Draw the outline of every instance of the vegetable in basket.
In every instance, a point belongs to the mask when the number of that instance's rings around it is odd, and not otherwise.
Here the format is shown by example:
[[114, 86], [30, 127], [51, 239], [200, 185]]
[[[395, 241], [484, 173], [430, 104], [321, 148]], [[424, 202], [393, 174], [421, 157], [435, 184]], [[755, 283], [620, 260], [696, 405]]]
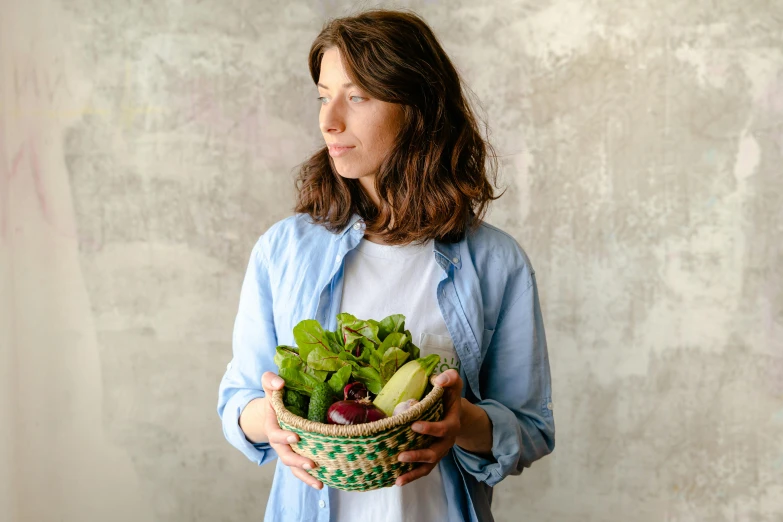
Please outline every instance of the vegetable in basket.
[[[393, 414], [396, 405], [409, 399], [420, 400], [427, 387], [429, 377], [439, 361], [438, 354], [420, 358], [420, 350], [412, 341], [412, 333], [405, 329], [405, 317], [401, 314], [391, 315], [380, 321], [359, 319], [348, 313], [337, 314], [338, 329], [334, 332], [324, 330], [318, 321], [310, 319], [301, 321], [294, 327], [293, 333], [297, 346], [277, 346], [274, 360], [286, 385], [286, 392], [292, 391], [304, 398], [310, 398], [306, 409], [300, 402], [284, 401], [287, 409], [295, 414], [319, 422], [350, 424], [373, 421]], [[337, 399], [337, 395], [344, 395], [345, 399], [335, 410], [335, 416], [329, 416], [330, 407]]]
[[334, 402], [334, 398], [333, 391], [327, 383], [318, 383], [314, 388], [311, 396], [309, 406], [307, 418], [312, 421], [324, 423], [327, 418], [327, 413], [330, 407]]
[[327, 423], [332, 424], [352, 425], [366, 423], [386, 418], [387, 416], [384, 412], [372, 404], [368, 398], [356, 400], [347, 400], [339, 401], [331, 405], [327, 413]]
[[348, 383], [344, 388], [344, 400], [335, 403], [331, 405], [327, 413], [327, 423], [334, 424], [351, 425], [372, 422], [386, 417], [385, 413], [372, 404], [366, 387], [360, 382]]
[[304, 395], [291, 389], [286, 389], [284, 392], [284, 404], [289, 411], [301, 417], [306, 417], [309, 405], [309, 399]]
[[440, 357], [436, 353], [425, 357], [408, 362], [394, 374], [372, 403], [389, 416], [393, 415], [396, 406], [410, 399], [420, 400], [429, 382], [429, 377], [440, 361]]

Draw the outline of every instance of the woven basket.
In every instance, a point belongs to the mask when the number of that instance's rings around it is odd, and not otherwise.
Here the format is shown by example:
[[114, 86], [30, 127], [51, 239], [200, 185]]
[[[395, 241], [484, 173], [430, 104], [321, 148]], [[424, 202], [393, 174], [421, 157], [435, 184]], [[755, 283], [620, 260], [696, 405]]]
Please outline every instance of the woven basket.
[[413, 469], [415, 464], [399, 462], [397, 458], [402, 451], [429, 448], [435, 437], [414, 432], [410, 426], [417, 420], [434, 422], [443, 419], [443, 387], [433, 386], [432, 390], [418, 404], [401, 414], [368, 423], [352, 425], [325, 424], [308, 420], [289, 412], [283, 404], [283, 390], [272, 391], [271, 401], [281, 428], [299, 435], [299, 442], [291, 445], [294, 452], [311, 459], [317, 464], [316, 469], [308, 472], [329, 487], [349, 491], [368, 491], [393, 485], [397, 477]]

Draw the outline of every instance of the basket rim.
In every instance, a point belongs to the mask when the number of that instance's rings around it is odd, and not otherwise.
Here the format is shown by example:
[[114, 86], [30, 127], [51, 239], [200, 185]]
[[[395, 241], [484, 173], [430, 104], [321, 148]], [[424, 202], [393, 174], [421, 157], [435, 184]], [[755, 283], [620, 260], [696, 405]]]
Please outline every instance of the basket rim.
[[418, 419], [426, 411], [433, 406], [443, 397], [444, 388], [433, 383], [433, 389], [417, 404], [413, 407], [400, 414], [367, 423], [351, 425], [327, 424], [313, 421], [298, 416], [288, 411], [283, 402], [283, 389], [272, 391], [270, 402], [279, 420], [290, 426], [303, 431], [334, 437], [365, 437], [378, 434], [394, 428], [408, 424]]

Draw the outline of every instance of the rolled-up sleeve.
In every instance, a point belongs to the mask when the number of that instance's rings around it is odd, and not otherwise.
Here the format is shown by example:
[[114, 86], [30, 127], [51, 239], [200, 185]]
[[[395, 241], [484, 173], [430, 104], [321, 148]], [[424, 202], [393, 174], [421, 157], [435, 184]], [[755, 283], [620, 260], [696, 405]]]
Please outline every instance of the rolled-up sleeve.
[[234, 325], [232, 344], [233, 356], [220, 383], [217, 412], [222, 422], [223, 432], [228, 442], [241, 451], [248, 459], [261, 465], [275, 458], [277, 454], [268, 443], [251, 443], [245, 436], [239, 425], [239, 417], [250, 401], [265, 396], [261, 383], [261, 376], [266, 370], [275, 371], [274, 356], [277, 341], [272, 310], [272, 295], [270, 285], [267, 259], [263, 253], [263, 235], [253, 248], [241, 290], [238, 309]]
[[457, 460], [464, 469], [478, 480], [492, 487], [508, 475], [519, 475], [524, 468], [553, 451], [555, 444], [555, 432], [548, 351], [534, 272], [523, 270], [510, 279], [506, 294], [509, 303], [502, 307], [492, 338], [481, 367], [480, 378], [481, 400], [474, 403], [486, 412], [492, 424], [492, 458], [484, 458], [456, 446], [454, 450]]

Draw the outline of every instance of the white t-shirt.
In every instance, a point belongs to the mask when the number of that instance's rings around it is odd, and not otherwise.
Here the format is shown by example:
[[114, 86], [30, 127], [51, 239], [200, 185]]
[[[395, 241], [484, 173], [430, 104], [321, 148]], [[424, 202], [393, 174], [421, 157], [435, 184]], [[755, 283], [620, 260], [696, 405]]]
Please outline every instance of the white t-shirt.
[[[435, 259], [432, 240], [422, 245], [406, 245], [402, 246], [380, 245], [363, 238], [357, 247], [345, 256], [344, 285], [340, 311], [349, 313], [360, 319], [380, 320], [392, 314], [402, 314], [406, 317], [405, 328], [411, 332], [414, 342], [420, 349], [422, 357], [432, 353], [440, 354], [442, 363], [433, 373], [439, 373], [450, 367], [459, 370], [459, 360], [437, 302], [437, 286], [445, 274]], [[440, 471], [437, 465], [428, 475], [401, 487], [393, 486], [365, 492], [349, 492], [332, 488], [330, 498], [332, 520], [339, 522], [438, 522], [447, 520], [447, 502]]]

